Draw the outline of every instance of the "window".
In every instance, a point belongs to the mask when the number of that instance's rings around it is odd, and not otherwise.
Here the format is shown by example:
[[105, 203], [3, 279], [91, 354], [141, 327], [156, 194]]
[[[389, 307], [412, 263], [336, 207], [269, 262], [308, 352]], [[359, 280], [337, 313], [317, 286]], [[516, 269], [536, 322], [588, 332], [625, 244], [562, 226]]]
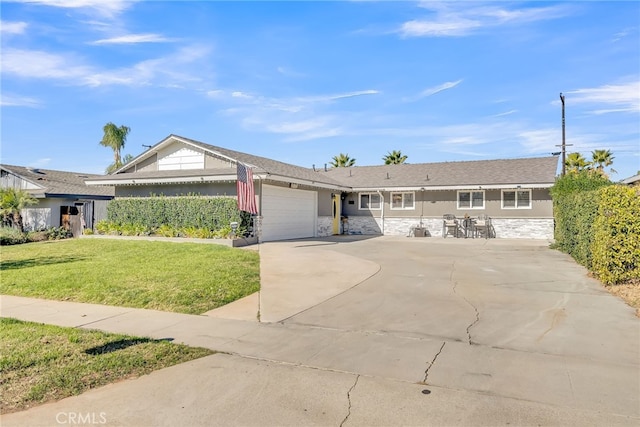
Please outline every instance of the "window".
[[531, 202], [531, 189], [525, 190], [502, 190], [502, 209], [529, 209], [532, 207]]
[[484, 191], [458, 191], [458, 209], [484, 209]]
[[362, 193], [358, 196], [360, 201], [359, 208], [361, 210], [377, 210], [381, 209], [381, 199], [379, 194], [375, 193]]
[[407, 209], [405, 210], [414, 209], [414, 192], [408, 193], [391, 193], [391, 209], [400, 210]]

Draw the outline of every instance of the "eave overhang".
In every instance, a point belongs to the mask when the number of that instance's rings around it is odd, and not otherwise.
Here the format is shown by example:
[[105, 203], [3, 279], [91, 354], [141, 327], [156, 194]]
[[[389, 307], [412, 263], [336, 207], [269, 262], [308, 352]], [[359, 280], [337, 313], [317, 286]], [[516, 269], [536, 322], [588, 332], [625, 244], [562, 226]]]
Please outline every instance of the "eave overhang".
[[481, 185], [475, 184], [447, 186], [404, 186], [394, 187], [390, 186], [386, 187], [382, 186], [372, 187], [352, 187], [351, 192], [375, 192], [379, 191], [390, 192], [428, 191], [464, 190], [480, 190], [503, 189], [546, 189], [550, 188], [555, 184], [551, 183], [508, 183], [506, 184], [495, 184]]

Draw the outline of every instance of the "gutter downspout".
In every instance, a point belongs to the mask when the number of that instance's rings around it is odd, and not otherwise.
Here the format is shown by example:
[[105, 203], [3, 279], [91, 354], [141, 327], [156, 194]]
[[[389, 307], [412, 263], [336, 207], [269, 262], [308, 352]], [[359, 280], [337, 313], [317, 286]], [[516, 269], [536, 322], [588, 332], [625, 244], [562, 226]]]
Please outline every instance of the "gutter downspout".
[[377, 192], [380, 196], [381, 200], [381, 213], [380, 217], [381, 223], [382, 233], [383, 237], [385, 233], [384, 230], [384, 196], [381, 190], [377, 190]]

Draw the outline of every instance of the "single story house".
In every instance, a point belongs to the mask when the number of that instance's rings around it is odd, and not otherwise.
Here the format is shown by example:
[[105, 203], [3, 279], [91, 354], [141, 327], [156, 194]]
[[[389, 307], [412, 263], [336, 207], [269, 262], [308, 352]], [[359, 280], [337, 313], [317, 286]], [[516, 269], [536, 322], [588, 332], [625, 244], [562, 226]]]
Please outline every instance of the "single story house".
[[87, 174], [1, 164], [0, 169], [0, 187], [22, 189], [38, 200], [37, 204], [25, 208], [22, 213], [25, 230], [38, 230], [62, 226], [72, 231], [74, 235], [82, 234], [82, 228], [93, 228], [94, 223], [106, 217], [106, 205], [114, 196], [114, 187], [91, 187], [86, 185], [83, 180], [101, 176], [96, 174]]
[[627, 178], [620, 181], [621, 184], [631, 186], [636, 186], [640, 185], [640, 173], [635, 175]]
[[261, 241], [325, 236], [344, 233], [359, 234], [408, 235], [412, 229], [421, 225], [433, 236], [442, 236], [442, 215], [447, 214], [476, 216], [487, 213], [492, 219], [496, 237], [553, 239], [553, 210], [549, 189], [555, 182], [558, 159], [554, 157], [372, 166], [341, 168], [305, 168], [266, 158], [211, 145], [176, 135], [170, 135], [110, 175], [89, 178], [84, 181], [90, 186], [114, 186], [116, 197], [144, 197], [154, 193], [172, 196], [194, 193], [209, 196], [236, 197], [237, 163], [241, 162], [252, 169], [258, 209], [256, 229]]

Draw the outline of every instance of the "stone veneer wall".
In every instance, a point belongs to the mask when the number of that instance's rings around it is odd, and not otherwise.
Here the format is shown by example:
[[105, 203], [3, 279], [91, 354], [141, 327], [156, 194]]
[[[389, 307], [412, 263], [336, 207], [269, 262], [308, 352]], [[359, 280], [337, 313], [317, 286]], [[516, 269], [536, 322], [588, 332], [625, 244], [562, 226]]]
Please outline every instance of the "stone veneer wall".
[[542, 239], [553, 240], [554, 236], [554, 218], [545, 219], [531, 218], [492, 218], [492, 224], [496, 232], [497, 238], [519, 238]]
[[381, 219], [365, 216], [349, 216], [347, 223], [347, 227], [346, 234], [359, 235], [378, 235], [382, 234], [381, 227], [379, 223]]
[[317, 222], [317, 237], [325, 237], [333, 235], [333, 218], [330, 216], [319, 216]]
[[[492, 224], [497, 238], [519, 238], [552, 240], [554, 235], [554, 221], [551, 217], [546, 219], [534, 218], [492, 218]], [[420, 218], [396, 218], [388, 217], [384, 219], [384, 225], [381, 218], [349, 216], [347, 234], [378, 235], [382, 234], [387, 235], [412, 236], [412, 230], [420, 225]], [[442, 218], [422, 218], [422, 226], [428, 230], [427, 236], [436, 237], [443, 237]], [[331, 227], [329, 227], [329, 235], [331, 234]]]

